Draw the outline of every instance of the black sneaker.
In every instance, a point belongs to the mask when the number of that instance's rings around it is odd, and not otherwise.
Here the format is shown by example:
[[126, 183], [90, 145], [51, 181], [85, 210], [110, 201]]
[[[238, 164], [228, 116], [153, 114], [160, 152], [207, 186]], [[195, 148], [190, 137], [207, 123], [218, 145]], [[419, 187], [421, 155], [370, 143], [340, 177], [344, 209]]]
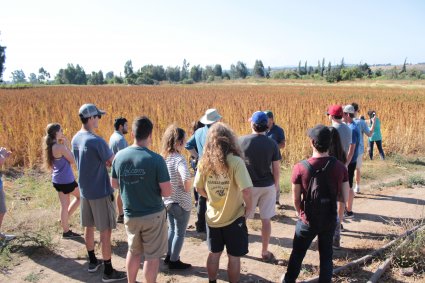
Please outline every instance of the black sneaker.
[[164, 264], [167, 265], [169, 264], [170, 260], [170, 255], [166, 255], [165, 259], [164, 260]]
[[104, 273], [102, 277], [102, 281], [105, 282], [114, 282], [126, 279], [127, 277], [127, 276], [126, 272], [118, 271], [114, 269], [110, 275], [108, 275]]
[[351, 211], [347, 211], [347, 209], [344, 213], [344, 218], [349, 219], [354, 218], [354, 213]]
[[342, 223], [340, 226], [340, 231], [343, 232], [345, 231]]
[[168, 265], [170, 270], [181, 270], [190, 268], [193, 266], [190, 264], [184, 263], [179, 260], [175, 261], [169, 261], [169, 263]]
[[117, 218], [117, 223], [123, 224], [124, 222], [124, 215], [119, 215]]
[[81, 237], [81, 235], [72, 231], [73, 230], [68, 230], [68, 231], [63, 233], [62, 238], [65, 239], [80, 237]]
[[96, 272], [103, 263], [103, 261], [98, 259], [96, 263], [89, 262], [88, 272], [92, 273]]

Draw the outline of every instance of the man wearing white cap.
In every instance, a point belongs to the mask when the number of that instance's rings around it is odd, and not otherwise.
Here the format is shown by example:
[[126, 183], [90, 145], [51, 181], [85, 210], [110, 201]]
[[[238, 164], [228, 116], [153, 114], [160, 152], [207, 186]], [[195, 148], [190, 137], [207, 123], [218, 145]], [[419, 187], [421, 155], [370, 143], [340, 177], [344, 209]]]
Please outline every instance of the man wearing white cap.
[[[204, 124], [205, 126], [198, 129], [195, 132], [186, 143], [185, 148], [196, 158], [197, 156], [199, 160], [202, 156], [208, 130], [213, 124], [219, 121], [222, 117], [216, 109], [208, 109], [202, 117], [201, 116], [200, 122]], [[195, 223], [197, 232], [206, 233], [205, 211], [206, 213], [206, 199], [203, 197], [201, 195], [198, 201], [197, 212], [198, 221]]]
[[[83, 104], [79, 110], [79, 116], [82, 123], [81, 130], [72, 138], [72, 149], [78, 171], [79, 178], [78, 182], [81, 195], [81, 223], [85, 230], [85, 243], [89, 258], [88, 272], [92, 273], [97, 271], [103, 262], [104, 265], [104, 273], [102, 277], [102, 282], [113, 282], [121, 280], [127, 277], [125, 272], [116, 271], [112, 266], [111, 259], [111, 235], [112, 229], [116, 228], [115, 209], [113, 191], [106, 166], [111, 166], [114, 155], [105, 141], [93, 131], [98, 128], [98, 122], [102, 115], [106, 114], [104, 111], [100, 110], [93, 104]], [[103, 261], [97, 259], [94, 249], [94, 231], [95, 227], [100, 233], [100, 238]]]

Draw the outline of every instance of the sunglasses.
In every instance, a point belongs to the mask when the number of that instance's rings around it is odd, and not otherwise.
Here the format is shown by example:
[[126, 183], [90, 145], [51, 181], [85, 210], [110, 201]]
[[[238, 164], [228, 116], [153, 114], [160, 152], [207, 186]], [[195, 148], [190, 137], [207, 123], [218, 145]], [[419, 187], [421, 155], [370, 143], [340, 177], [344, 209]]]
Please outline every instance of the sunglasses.
[[97, 117], [99, 119], [101, 119], [101, 115], [95, 115], [91, 117], [93, 118], [93, 119]]

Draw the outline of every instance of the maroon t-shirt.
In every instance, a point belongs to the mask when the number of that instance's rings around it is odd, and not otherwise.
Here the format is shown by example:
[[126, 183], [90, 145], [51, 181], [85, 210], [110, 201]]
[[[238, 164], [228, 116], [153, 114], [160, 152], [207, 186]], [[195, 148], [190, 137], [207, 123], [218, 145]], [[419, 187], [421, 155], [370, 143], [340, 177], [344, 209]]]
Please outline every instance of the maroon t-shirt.
[[[334, 164], [326, 170], [331, 170], [327, 173], [329, 173], [331, 177], [331, 182], [335, 182], [333, 188], [337, 188], [337, 200], [343, 203], [342, 192], [342, 185], [344, 182], [348, 182], [348, 173], [347, 169], [344, 164], [337, 160], [336, 160]], [[293, 168], [291, 180], [292, 184], [301, 184], [301, 193], [306, 193], [307, 191], [311, 176], [307, 168], [301, 163], [297, 163]], [[331, 157], [318, 157], [320, 158], [310, 157], [308, 161], [314, 170], [320, 169], [324, 167], [330, 158]], [[305, 214], [301, 205], [301, 210], [300, 217], [303, 222], [307, 223]]]

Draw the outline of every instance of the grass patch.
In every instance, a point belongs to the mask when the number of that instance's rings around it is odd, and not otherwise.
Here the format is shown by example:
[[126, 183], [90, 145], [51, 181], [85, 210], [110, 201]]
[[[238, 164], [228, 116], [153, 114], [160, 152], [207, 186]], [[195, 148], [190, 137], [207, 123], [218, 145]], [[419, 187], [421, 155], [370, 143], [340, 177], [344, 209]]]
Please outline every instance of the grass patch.
[[413, 239], [413, 240], [396, 252], [394, 259], [394, 265], [400, 268], [413, 267], [416, 273], [425, 273], [425, 230], [417, 232]]
[[45, 277], [43, 274], [39, 273], [31, 272], [31, 273], [27, 275], [24, 279], [24, 281], [28, 282], [32, 282], [34, 283], [38, 282]]
[[411, 175], [413, 176], [409, 176], [406, 182], [407, 187], [412, 188], [414, 187], [412, 186], [425, 186], [425, 178], [419, 175]]

